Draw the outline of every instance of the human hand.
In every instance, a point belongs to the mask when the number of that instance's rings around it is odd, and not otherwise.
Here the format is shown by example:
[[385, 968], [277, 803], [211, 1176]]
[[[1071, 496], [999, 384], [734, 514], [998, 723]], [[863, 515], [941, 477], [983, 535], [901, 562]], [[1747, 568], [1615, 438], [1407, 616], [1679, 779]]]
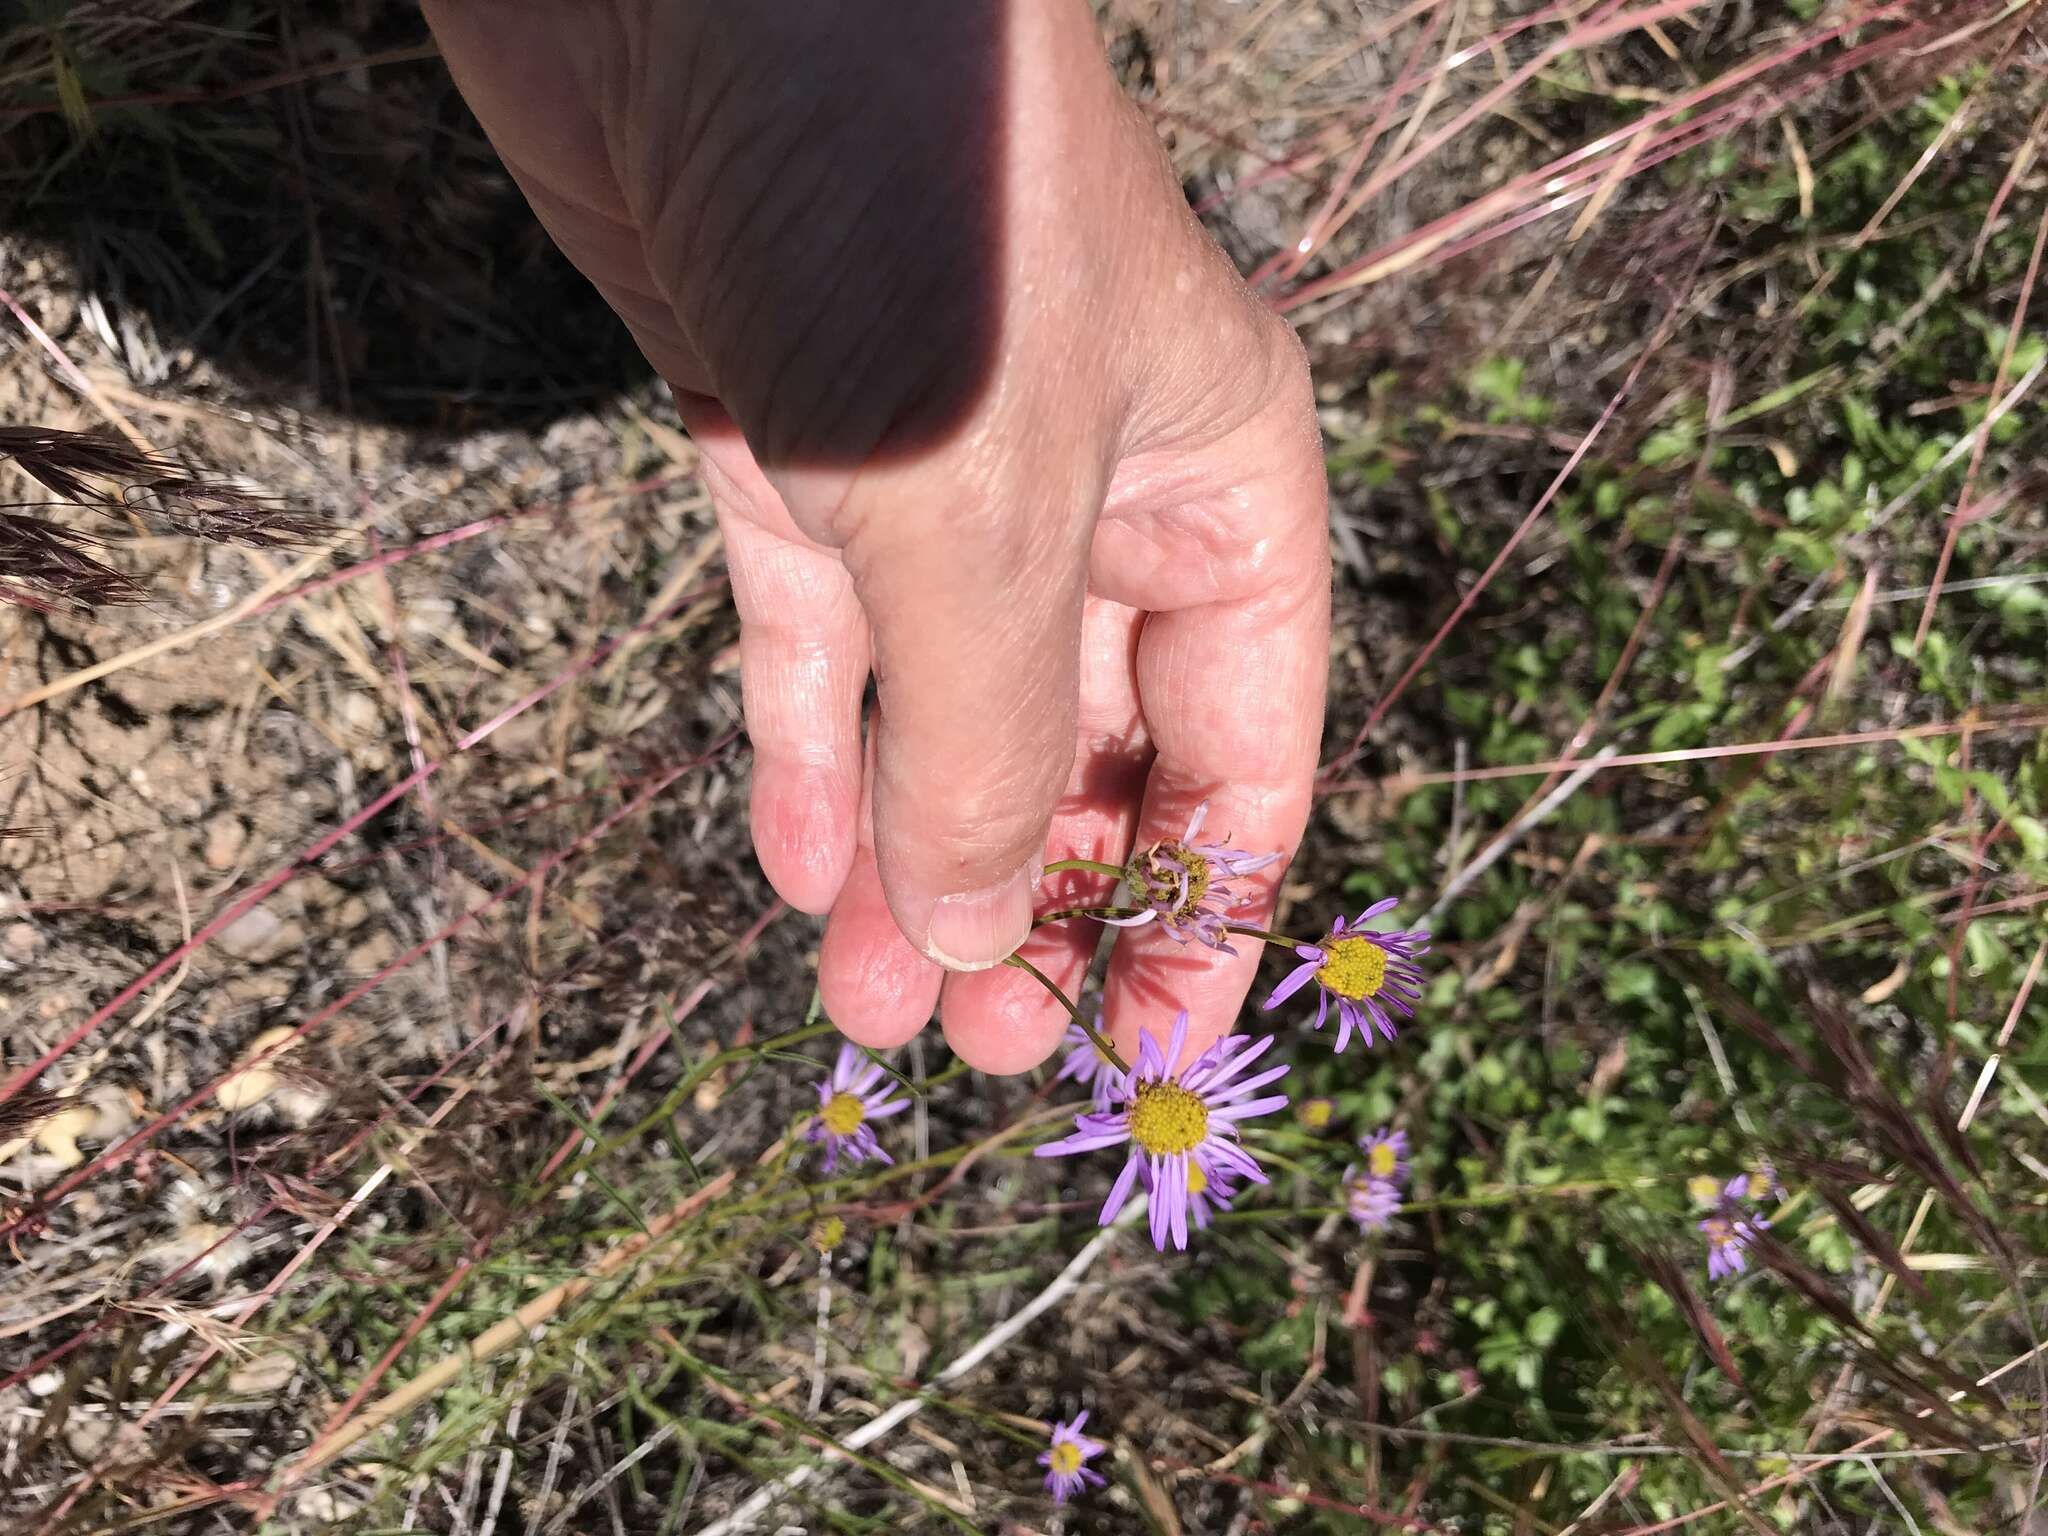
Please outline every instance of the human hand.
[[[1082, 921], [1031, 931], [1033, 911], [1103, 902], [1110, 886], [1100, 873], [1037, 874], [1055, 859], [1124, 862], [1133, 845], [1179, 836], [1198, 802], [1241, 850], [1293, 852], [1306, 818], [1321, 726], [1328, 643], [1328, 560], [1322, 456], [1305, 366], [1292, 334], [1251, 296], [1190, 214], [1150, 129], [1114, 88], [1087, 8], [1076, 0], [736, 6], [673, 0], [522, 4], [429, 0], [428, 14], [459, 85], [553, 238], [606, 296], [668, 381], [704, 458], [740, 613], [744, 708], [755, 751], [751, 826], [763, 871], [793, 907], [830, 915], [818, 966], [826, 1012], [857, 1042], [899, 1045], [939, 1008], [950, 1045], [977, 1069], [1026, 1070], [1057, 1046], [1067, 1017], [1024, 971], [995, 965], [1016, 949], [1073, 996], [1101, 930]], [[1178, 943], [1154, 925], [1123, 931], [1107, 977], [1106, 1019], [1121, 1049], [1188, 1007], [1196, 1046], [1229, 1030], [1259, 957]], [[1264, 924], [1281, 871], [1277, 864], [1233, 883], [1250, 898], [1232, 917]], [[879, 703], [863, 755], [860, 704], [872, 671]]]

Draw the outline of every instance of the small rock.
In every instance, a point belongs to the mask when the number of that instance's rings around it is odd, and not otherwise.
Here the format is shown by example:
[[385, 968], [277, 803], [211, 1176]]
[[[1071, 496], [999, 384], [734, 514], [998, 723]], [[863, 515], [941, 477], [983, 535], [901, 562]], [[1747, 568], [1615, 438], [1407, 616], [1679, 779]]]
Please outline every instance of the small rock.
[[95, 1461], [106, 1447], [114, 1432], [114, 1426], [110, 1420], [96, 1415], [90, 1416], [73, 1413], [65, 1420], [65, 1441], [73, 1455], [83, 1462]]
[[396, 938], [386, 930], [380, 929], [350, 950], [346, 961], [348, 973], [365, 977], [375, 972], [397, 957], [400, 951]]
[[0, 947], [10, 959], [26, 960], [32, 958], [42, 946], [41, 935], [34, 925], [26, 922], [19, 922], [8, 925], [0, 937]]
[[377, 734], [380, 729], [380, 711], [377, 702], [364, 693], [352, 692], [341, 698], [338, 712], [346, 725], [353, 730], [365, 735]]
[[267, 1395], [279, 1391], [289, 1383], [299, 1370], [298, 1361], [288, 1353], [277, 1352], [258, 1356], [235, 1368], [227, 1378], [228, 1389], [235, 1394], [249, 1396]]
[[232, 867], [239, 858], [247, 840], [247, 830], [238, 819], [232, 816], [219, 816], [209, 823], [206, 829], [203, 851], [203, 858], [208, 867], [217, 871], [224, 871]]
[[59, 1111], [43, 1122], [34, 1132], [34, 1141], [63, 1168], [74, 1168], [84, 1160], [78, 1145], [78, 1138], [95, 1134], [100, 1116], [97, 1109], [85, 1104], [74, 1104]]
[[281, 1002], [291, 994], [292, 979], [271, 969], [252, 973], [230, 975], [221, 987], [227, 1001], [237, 1004], [256, 1004]]
[[277, 1088], [286, 1050], [278, 1049], [294, 1038], [295, 1030], [290, 1026], [274, 1026], [258, 1035], [241, 1054], [239, 1062], [249, 1063], [223, 1081], [215, 1091], [215, 1099], [223, 1109], [233, 1111], [248, 1108], [268, 1098]]
[[301, 945], [304, 937], [297, 925], [281, 918], [266, 906], [258, 905], [238, 917], [219, 932], [216, 941], [219, 947], [238, 958], [255, 960], [273, 958]]

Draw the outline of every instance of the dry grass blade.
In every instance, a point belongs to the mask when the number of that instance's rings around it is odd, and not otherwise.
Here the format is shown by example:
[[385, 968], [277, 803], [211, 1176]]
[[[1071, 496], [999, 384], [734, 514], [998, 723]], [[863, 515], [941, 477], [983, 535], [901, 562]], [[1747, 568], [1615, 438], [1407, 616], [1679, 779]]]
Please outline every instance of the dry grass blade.
[[328, 531], [327, 520], [270, 497], [240, 489], [225, 478], [135, 446], [108, 432], [0, 426], [0, 456], [67, 503], [98, 510], [130, 512], [162, 530], [217, 541], [272, 547], [307, 544]]
[[241, 603], [214, 617], [83, 668], [0, 703], [0, 720], [72, 691], [89, 683], [161, 655], [188, 647], [201, 639], [236, 625], [273, 595], [303, 578], [327, 557], [327, 547], [311, 550], [294, 565], [274, 576]]
[[0, 513], [0, 600], [45, 613], [61, 606], [84, 611], [105, 604], [143, 601], [148, 596], [146, 586], [85, 552], [93, 541], [89, 535], [18, 512]]
[[1726, 1379], [1746, 1393], [1749, 1389], [1736, 1364], [1731, 1350], [1711, 1311], [1687, 1279], [1683, 1269], [1666, 1252], [1644, 1245], [1633, 1250], [1636, 1260], [1667, 1294]]
[[67, 1101], [62, 1095], [35, 1090], [0, 1103], [0, 1148], [25, 1135], [64, 1106]]
[[[82, 432], [39, 426], [0, 426], [0, 457], [64, 503], [109, 516], [120, 514], [162, 533], [262, 547], [306, 545], [328, 530], [325, 520], [273, 498], [239, 489], [227, 480], [173, 460], [105, 432]], [[52, 522], [26, 509], [0, 514], [0, 599], [45, 612], [59, 606], [85, 611], [105, 603], [139, 601], [149, 596], [146, 586], [85, 552], [93, 536]]]
[[1909, 1266], [1906, 1255], [1877, 1225], [1868, 1218], [1840, 1188], [1825, 1180], [1817, 1180], [1812, 1186], [1841, 1222], [1873, 1256], [1877, 1258], [1897, 1281], [1923, 1300], [1927, 1294], [1926, 1285]]
[[484, 1361], [523, 1339], [605, 1279], [652, 1249], [662, 1236], [723, 1195], [734, 1181], [735, 1173], [729, 1169], [682, 1200], [643, 1234], [638, 1234], [596, 1261], [588, 1272], [550, 1288], [470, 1342], [453, 1351], [361, 1413], [342, 1412], [286, 1474], [282, 1486], [288, 1486], [331, 1461], [354, 1444], [448, 1386], [469, 1366]]
[[8, 459], [32, 479], [65, 501], [83, 504], [98, 504], [106, 494], [95, 488], [95, 481], [113, 481], [120, 484], [147, 484], [173, 475], [180, 468], [168, 459], [142, 450], [110, 434], [39, 427], [0, 426], [0, 458]]

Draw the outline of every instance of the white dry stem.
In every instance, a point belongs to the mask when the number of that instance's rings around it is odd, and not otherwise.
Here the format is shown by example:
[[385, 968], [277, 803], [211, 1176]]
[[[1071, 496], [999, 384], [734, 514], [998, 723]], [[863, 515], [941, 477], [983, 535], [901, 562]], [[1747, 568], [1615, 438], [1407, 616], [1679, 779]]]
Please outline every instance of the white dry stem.
[[[1032, 1322], [1071, 1293], [1117, 1235], [1147, 1206], [1143, 1197], [1131, 1201], [1113, 1224], [1099, 1232], [1044, 1289], [929, 1380], [928, 1391], [966, 1375], [1007, 1344]], [[752, 1528], [758, 1518], [780, 1500], [812, 1480], [828, 1463], [814, 1461], [764, 1485], [730, 1514], [701, 1528], [697, 1536], [730, 1536]], [[857, 1452], [881, 1439], [919, 1413], [926, 1404], [924, 1395], [908, 1396], [846, 1437], [842, 1443], [844, 1453]]]
[[1582, 764], [1556, 786], [1537, 804], [1517, 819], [1476, 858], [1460, 870], [1446, 885], [1423, 919], [1423, 927], [1431, 927], [1456, 898], [1530, 831], [1546, 819], [1614, 756], [1617, 749], [1610, 745]]
[[660, 1426], [629, 1453], [576, 1493], [546, 1527], [543, 1536], [556, 1536], [567, 1527], [571, 1518], [591, 1499], [617, 1482], [639, 1463], [674, 1437], [682, 1427], [682, 1420], [671, 1419]]
[[1739, 1126], [1752, 1141], [1759, 1139], [1759, 1133], [1739, 1095], [1732, 1069], [1717, 1031], [1693, 986], [1688, 982], [1684, 987], [1692, 1012], [1704, 1038], [1721, 1087], [1731, 1106]]
[[830, 1268], [831, 1260], [829, 1252], [820, 1255], [812, 1366], [813, 1370], [807, 1411], [814, 1416], [820, 1409], [825, 1391], [831, 1288]]
[[491, 1536], [494, 1531], [508, 1486], [512, 1468], [513, 1448], [516, 1443], [525, 1400], [521, 1398], [514, 1401], [508, 1413], [504, 1432], [506, 1444], [500, 1451], [483, 1519], [477, 1536]]
[[574, 1419], [581, 1379], [587, 1365], [587, 1345], [579, 1340], [575, 1355], [575, 1363], [544, 1468], [541, 1487], [533, 1506], [534, 1513], [527, 1527], [528, 1536], [537, 1536], [554, 1490], [565, 1449], [568, 1431]]

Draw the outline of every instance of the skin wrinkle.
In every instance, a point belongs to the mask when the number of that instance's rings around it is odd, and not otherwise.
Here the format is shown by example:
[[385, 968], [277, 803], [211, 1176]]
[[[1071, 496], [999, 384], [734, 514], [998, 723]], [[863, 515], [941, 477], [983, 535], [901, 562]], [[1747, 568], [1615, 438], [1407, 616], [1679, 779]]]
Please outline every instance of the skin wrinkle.
[[[665, 7], [662, 15], [703, 19], [695, 53], [683, 53], [680, 63], [652, 47], [641, 55], [648, 65], [690, 79], [699, 75], [689, 61], [703, 59], [713, 76], [709, 93], [686, 92], [672, 109], [680, 112], [693, 142], [711, 145], [708, 162], [701, 153], [671, 163], [679, 167], [661, 181], [649, 204], [665, 213], [669, 201], [685, 189], [696, 206], [690, 229], [705, 227], [704, 211], [723, 207], [724, 184], [736, 164], [756, 155], [765, 157], [769, 172], [781, 171], [790, 136], [763, 132], [784, 123], [784, 113], [776, 109], [797, 91], [797, 76], [777, 66], [775, 49], [748, 48], [727, 37], [712, 36], [726, 18], [715, 8], [701, 12], [689, 7]], [[736, 230], [720, 228], [706, 237], [711, 251], [693, 248], [686, 234], [682, 247], [664, 254], [674, 257], [673, 270], [687, 275], [724, 252], [736, 236]], [[742, 219], [753, 206], [757, 188], [776, 186], [777, 175], [755, 175], [733, 204]], [[733, 98], [757, 107], [752, 115], [736, 111], [730, 123], [721, 118]], [[658, 212], [655, 225], [658, 232], [664, 221]]]
[[[641, 194], [639, 204], [650, 238], [659, 233], [674, 187], [683, 180], [683, 168], [698, 166], [708, 151], [714, 158], [720, 153], [712, 130], [731, 95], [757, 83], [763, 68], [743, 59], [727, 59], [703, 90], [686, 92], [671, 105], [676, 117], [671, 133], [627, 139], [623, 161], [634, 173], [630, 178]], [[643, 119], [657, 114], [671, 85], [656, 73], [697, 75], [690, 61], [704, 56], [707, 46], [697, 12], [687, 7], [669, 7], [662, 13], [680, 32], [673, 38], [648, 39], [632, 56], [640, 66], [632, 79], [631, 113]], [[651, 248], [646, 255], [651, 268], [658, 264]], [[644, 210], [654, 210], [654, 219], [645, 221]], [[745, 141], [735, 134], [735, 150]]]
[[[880, 350], [880, 332], [871, 322], [861, 326], [835, 325], [826, 318], [843, 285], [853, 280], [856, 269], [852, 262], [839, 263], [828, 289], [819, 296], [813, 326], [796, 328], [778, 368], [771, 371], [773, 381], [761, 411], [765, 422], [802, 421], [829, 441], [842, 444], [872, 438], [872, 447], [881, 447], [889, 436], [886, 425], [854, 434], [849, 429], [862, 405], [859, 392], [832, 381], [864, 376], [853, 354]], [[802, 373], [793, 366], [798, 357], [811, 350], [819, 353], [824, 364]], [[815, 344], [816, 327], [823, 322], [823, 341], [837, 346], [829, 354]], [[791, 397], [809, 377], [812, 398]], [[871, 305], [853, 305], [855, 312], [871, 312]], [[900, 406], [894, 414], [901, 419]]]
[[[761, 321], [761, 310], [782, 297], [751, 268], [762, 252], [779, 249], [805, 219], [817, 215], [818, 177], [800, 179], [785, 171], [767, 182], [783, 207], [764, 207], [758, 198], [743, 197], [735, 201], [744, 214], [713, 252], [683, 267], [683, 271], [706, 271], [704, 291], [692, 304], [705, 326], [735, 308], [734, 288], [751, 279], [755, 282], [732, 330], [739, 336], [749, 335]], [[809, 101], [793, 131], [752, 146], [750, 152], [779, 166], [784, 163], [789, 143], [801, 143], [829, 107], [825, 97]], [[721, 185], [737, 164], [737, 155], [716, 160], [700, 184], [693, 175], [682, 201], [693, 208], [718, 207], [726, 189]], [[837, 253], [842, 255], [857, 236], [857, 221], [834, 217], [823, 227], [843, 232]], [[809, 294], [815, 313], [826, 310], [826, 296]], [[841, 261], [828, 264], [842, 272], [853, 264]], [[771, 220], [764, 229], [749, 228], [764, 218]], [[786, 367], [787, 356], [777, 362]]]

